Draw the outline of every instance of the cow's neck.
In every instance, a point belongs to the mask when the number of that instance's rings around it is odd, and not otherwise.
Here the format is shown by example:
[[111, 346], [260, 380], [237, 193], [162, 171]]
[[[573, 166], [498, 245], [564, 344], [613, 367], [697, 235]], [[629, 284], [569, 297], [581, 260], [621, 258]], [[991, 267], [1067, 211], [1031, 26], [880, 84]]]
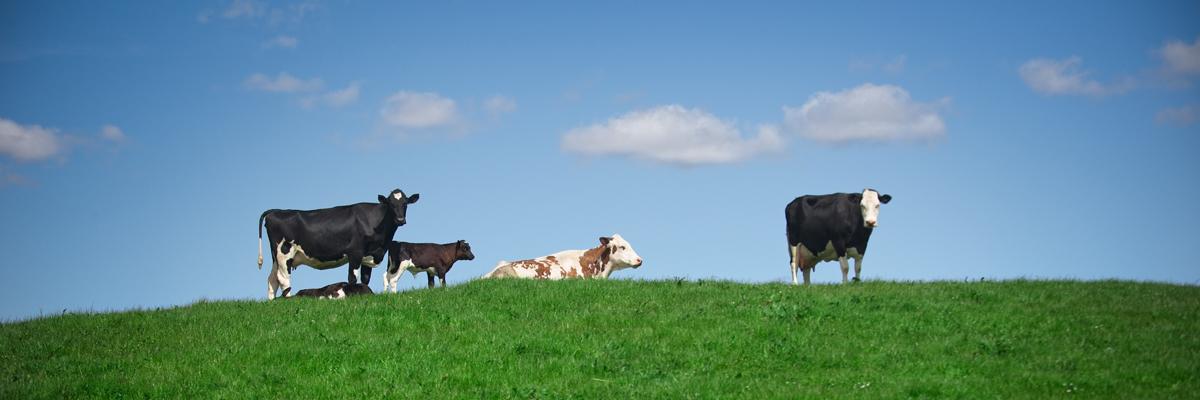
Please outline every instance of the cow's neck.
[[438, 252], [438, 256], [443, 265], [451, 265], [456, 261], [457, 257], [457, 243], [452, 244], [444, 244], [440, 246], [444, 249], [450, 248], [450, 251], [442, 251]]
[[585, 251], [580, 260], [580, 264], [584, 277], [598, 277], [607, 278], [611, 273], [609, 252], [606, 246], [602, 245]]
[[395, 233], [398, 229], [399, 225], [396, 224], [394, 215], [390, 208], [386, 205], [382, 204], [378, 204], [377, 206], [381, 213], [382, 217], [379, 224], [376, 228], [376, 232], [380, 235], [382, 240], [389, 241], [393, 239]]

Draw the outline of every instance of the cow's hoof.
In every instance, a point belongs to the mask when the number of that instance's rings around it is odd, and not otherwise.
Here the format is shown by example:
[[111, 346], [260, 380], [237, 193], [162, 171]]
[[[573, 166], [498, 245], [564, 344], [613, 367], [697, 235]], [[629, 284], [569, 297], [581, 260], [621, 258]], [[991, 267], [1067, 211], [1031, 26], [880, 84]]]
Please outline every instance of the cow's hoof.
[[852, 281], [856, 283], [859, 282], [861, 282], [860, 278], [856, 277], [852, 278]]

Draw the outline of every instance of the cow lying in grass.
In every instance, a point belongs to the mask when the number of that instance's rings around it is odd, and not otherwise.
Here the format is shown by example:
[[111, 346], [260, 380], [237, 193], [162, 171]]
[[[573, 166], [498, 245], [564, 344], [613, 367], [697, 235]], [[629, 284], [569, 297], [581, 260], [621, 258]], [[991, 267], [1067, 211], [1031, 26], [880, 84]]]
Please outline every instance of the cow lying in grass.
[[434, 275], [439, 278], [443, 288], [446, 284], [446, 275], [457, 260], [471, 260], [475, 258], [468, 243], [464, 240], [460, 240], [454, 243], [442, 244], [426, 243], [390, 242], [387, 247], [388, 261], [383, 291], [387, 292], [390, 286], [392, 292], [397, 292], [397, 282], [404, 269], [415, 275], [420, 272], [426, 272], [428, 280], [428, 287], [434, 287]]
[[538, 258], [511, 262], [502, 261], [490, 272], [482, 278], [496, 278], [509, 277], [557, 280], [567, 278], [608, 278], [614, 271], [631, 267], [636, 268], [640, 267], [643, 261], [628, 242], [615, 233], [612, 237], [601, 237], [599, 246], [586, 250], [569, 250]]
[[294, 295], [290, 294], [290, 288], [285, 289], [283, 293], [283, 298], [300, 297], [311, 297], [329, 299], [339, 299], [351, 296], [367, 294], [374, 294], [368, 285], [359, 283], [353, 284], [345, 282], [338, 282], [321, 288], [305, 289], [299, 291]]

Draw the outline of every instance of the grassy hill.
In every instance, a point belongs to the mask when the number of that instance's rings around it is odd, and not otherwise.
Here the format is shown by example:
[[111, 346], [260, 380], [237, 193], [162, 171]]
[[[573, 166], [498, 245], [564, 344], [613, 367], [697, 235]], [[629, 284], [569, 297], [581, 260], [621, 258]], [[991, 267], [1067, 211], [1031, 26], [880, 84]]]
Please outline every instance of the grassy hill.
[[598, 398], [797, 398], [899, 397], [1038, 398], [1194, 398], [1200, 391], [1200, 287], [1142, 283], [1041, 281], [906, 283], [870, 282], [845, 286], [790, 287], [780, 284], [757, 285], [707, 281], [548, 281], [477, 281], [455, 287], [332, 301], [303, 299], [205, 302], [167, 310], [67, 315], [0, 325], [0, 398], [134, 397], [273, 398], [345, 397]]

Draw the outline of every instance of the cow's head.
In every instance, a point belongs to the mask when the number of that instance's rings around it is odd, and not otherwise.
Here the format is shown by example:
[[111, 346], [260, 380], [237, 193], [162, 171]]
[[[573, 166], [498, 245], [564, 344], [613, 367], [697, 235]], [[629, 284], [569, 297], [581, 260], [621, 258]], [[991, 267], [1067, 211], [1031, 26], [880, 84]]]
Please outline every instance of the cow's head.
[[878, 220], [880, 205], [888, 203], [892, 197], [886, 194], [880, 195], [875, 189], [864, 189], [861, 197], [860, 206], [863, 219], [863, 225], [867, 228], [874, 228], [878, 226]]
[[410, 196], [406, 196], [404, 192], [399, 189], [395, 189], [387, 196], [379, 195], [379, 202], [387, 207], [392, 213], [394, 217], [394, 222], [398, 226], [403, 226], [406, 222], [406, 214], [407, 206], [418, 201], [419, 197], [419, 193], [415, 193]]
[[638, 255], [631, 245], [617, 233], [610, 237], [603, 237], [599, 238], [601, 244], [607, 248], [609, 252], [609, 260], [611, 263], [611, 270], [613, 271], [630, 267], [637, 268], [641, 266], [643, 262], [642, 258]]
[[458, 260], [473, 260], [475, 257], [471, 250], [470, 245], [464, 240], [458, 240], [456, 244], [455, 259]]

